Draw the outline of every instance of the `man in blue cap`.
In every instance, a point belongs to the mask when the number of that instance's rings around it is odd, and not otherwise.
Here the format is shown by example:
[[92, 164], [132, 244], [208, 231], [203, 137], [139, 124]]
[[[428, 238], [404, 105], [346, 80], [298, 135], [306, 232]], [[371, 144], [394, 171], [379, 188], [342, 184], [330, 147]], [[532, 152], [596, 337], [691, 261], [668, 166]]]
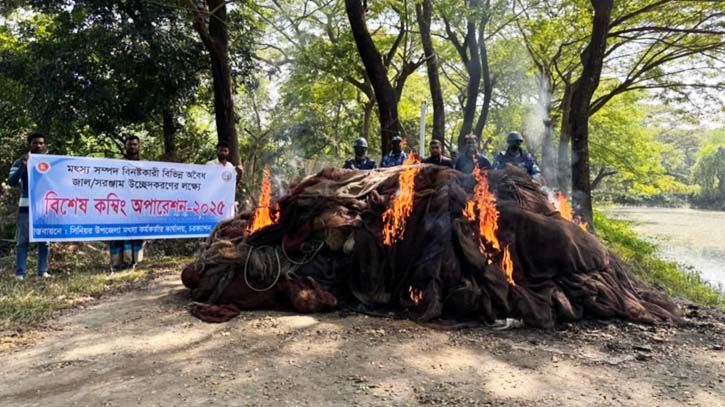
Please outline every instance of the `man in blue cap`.
[[508, 164], [520, 167], [525, 168], [527, 172], [534, 180], [539, 181], [541, 177], [541, 172], [534, 159], [530, 153], [524, 151], [521, 147], [524, 141], [523, 137], [516, 131], [509, 133], [506, 140], [508, 146], [505, 151], [499, 153], [495, 158], [493, 165], [493, 169], [503, 169]]
[[407, 157], [406, 153], [402, 151], [401, 143], [403, 138], [396, 134], [392, 139], [392, 147], [390, 152], [386, 155], [383, 158], [381, 165], [382, 168], [389, 167], [398, 166], [403, 164]]
[[368, 147], [366, 139], [361, 137], [354, 141], [354, 146], [355, 156], [348, 159], [344, 162], [343, 168], [348, 169], [370, 170], [376, 168], [376, 164], [374, 160], [372, 160], [366, 155], [366, 151]]

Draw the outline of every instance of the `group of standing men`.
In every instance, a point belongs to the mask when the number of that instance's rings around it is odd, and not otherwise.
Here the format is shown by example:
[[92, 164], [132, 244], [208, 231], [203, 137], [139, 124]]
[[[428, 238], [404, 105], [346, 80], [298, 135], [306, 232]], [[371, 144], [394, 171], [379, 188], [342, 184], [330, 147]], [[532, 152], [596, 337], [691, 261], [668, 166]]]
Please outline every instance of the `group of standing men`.
[[[442, 155], [443, 145], [439, 140], [432, 140], [429, 146], [430, 156], [421, 161], [424, 163], [445, 166], [467, 173], [472, 173], [475, 167], [500, 169], [509, 164], [522, 167], [535, 179], [540, 178], [540, 171], [531, 154], [522, 150], [523, 138], [518, 132], [511, 132], [507, 137], [508, 148], [496, 156], [492, 165], [488, 159], [478, 151], [478, 142], [474, 135], [467, 136], [464, 151], [454, 160]], [[10, 186], [21, 186], [21, 191], [16, 220], [16, 278], [23, 280], [26, 276], [27, 260], [29, 244], [29, 218], [28, 173], [27, 166], [28, 152], [13, 163], [7, 181]], [[144, 240], [118, 240], [109, 242], [111, 265], [112, 272], [136, 266], [143, 258]], [[343, 168], [368, 170], [377, 168], [376, 162], [366, 155], [368, 144], [365, 138], [359, 138], [354, 143], [355, 156], [346, 160]], [[403, 165], [407, 157], [401, 146], [402, 137], [395, 135], [392, 140], [391, 151], [383, 157], [381, 168]], [[206, 165], [219, 165], [236, 169], [238, 181], [243, 173], [243, 167], [234, 165], [228, 161], [230, 150], [227, 144], [220, 142], [217, 146], [217, 159], [209, 161]], [[39, 276], [46, 278], [51, 276], [48, 269], [49, 247], [47, 242], [38, 242], [38, 253], [37, 272]], [[29, 154], [43, 154], [47, 153], [46, 136], [41, 133], [32, 133], [27, 136]], [[126, 141], [123, 159], [131, 161], [140, 161], [140, 139], [136, 136], [130, 136]]]
[[[27, 272], [27, 261], [29, 246], [29, 208], [28, 175], [27, 165], [29, 154], [47, 154], [46, 135], [42, 133], [32, 133], [27, 136], [28, 152], [15, 161], [11, 167], [7, 181], [10, 186], [20, 186], [21, 190], [16, 219], [16, 232], [15, 236], [16, 248], [16, 268], [15, 277], [19, 280], [25, 279]], [[109, 242], [110, 260], [110, 266], [112, 272], [133, 268], [143, 260], [145, 241], [135, 239], [133, 240], [117, 240]], [[217, 158], [206, 163], [208, 165], [219, 165], [235, 169], [237, 173], [238, 182], [243, 174], [243, 167], [239, 165], [235, 166], [229, 161], [230, 149], [228, 144], [221, 142], [217, 144]], [[48, 278], [53, 276], [49, 273], [49, 247], [48, 242], [37, 242], [38, 253], [37, 272], [39, 277]], [[141, 143], [139, 136], [132, 135], [125, 141], [125, 151], [121, 159], [132, 161], [141, 161], [140, 153]]]
[[[511, 132], [507, 137], [507, 149], [497, 154], [492, 165], [485, 156], [478, 151], [478, 142], [476, 137], [472, 134], [466, 137], [464, 151], [454, 160], [442, 155], [443, 145], [441, 141], [434, 139], [430, 142], [429, 148], [430, 156], [422, 160], [422, 163], [439, 165], [449, 167], [470, 174], [476, 166], [483, 169], [491, 168], [496, 169], [502, 169], [508, 164], [524, 168], [531, 177], [538, 181], [541, 176], [541, 172], [532, 155], [522, 149], [524, 138], [517, 132]], [[342, 168], [368, 170], [377, 168], [376, 163], [366, 155], [368, 144], [365, 138], [359, 138], [354, 143], [355, 156], [347, 159]], [[382, 168], [397, 166], [403, 164], [407, 157], [401, 146], [402, 138], [396, 135], [392, 140], [391, 151], [384, 156], [381, 164]]]

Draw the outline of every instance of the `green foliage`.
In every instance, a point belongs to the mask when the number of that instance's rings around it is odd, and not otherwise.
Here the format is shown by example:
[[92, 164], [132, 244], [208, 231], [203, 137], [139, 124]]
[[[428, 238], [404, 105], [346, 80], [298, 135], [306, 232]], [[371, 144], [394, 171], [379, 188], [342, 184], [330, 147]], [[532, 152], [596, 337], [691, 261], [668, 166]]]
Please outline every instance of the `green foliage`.
[[625, 262], [629, 269], [645, 282], [660, 287], [671, 295], [681, 297], [698, 304], [718, 307], [725, 310], [725, 295], [705, 282], [699, 274], [682, 270], [674, 263], [660, 260], [657, 256], [657, 247], [638, 238], [625, 221], [609, 219], [600, 212], [595, 211], [594, 220], [598, 236]]
[[721, 129], [711, 133], [702, 148], [697, 155], [697, 160], [693, 168], [693, 181], [701, 188], [697, 196], [697, 200], [701, 205], [720, 209], [725, 209], [725, 130]]
[[606, 181], [608, 194], [632, 194], [651, 195], [672, 192], [685, 192], [686, 186], [666, 172], [663, 162], [668, 147], [656, 141], [656, 130], [643, 126], [650, 110], [640, 102], [646, 96], [640, 92], [627, 92], [613, 99], [590, 119], [590, 150], [592, 166], [597, 170], [617, 172]]

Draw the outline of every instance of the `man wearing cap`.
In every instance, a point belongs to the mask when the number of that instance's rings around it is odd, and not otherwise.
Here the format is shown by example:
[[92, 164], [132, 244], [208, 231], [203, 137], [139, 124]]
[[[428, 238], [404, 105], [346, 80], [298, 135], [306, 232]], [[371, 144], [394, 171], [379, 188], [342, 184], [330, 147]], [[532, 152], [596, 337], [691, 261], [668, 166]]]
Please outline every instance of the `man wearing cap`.
[[523, 137], [516, 131], [509, 133], [506, 140], [508, 146], [506, 150], [499, 153], [495, 158], [493, 165], [493, 169], [503, 169], [508, 164], [525, 168], [527, 172], [533, 179], [538, 181], [541, 177], [541, 172], [534, 159], [530, 153], [524, 151], [521, 147], [524, 141]]
[[390, 152], [386, 155], [383, 158], [381, 165], [382, 168], [389, 167], [398, 166], [403, 164], [407, 157], [406, 153], [402, 151], [401, 145], [402, 139], [398, 134], [392, 138], [392, 147]]
[[489, 160], [477, 151], [478, 143], [475, 134], [469, 134], [465, 139], [465, 147], [463, 152], [461, 152], [455, 163], [455, 169], [468, 174], [472, 173], [476, 165], [482, 169], [492, 168]]
[[355, 152], [355, 156], [347, 159], [342, 167], [345, 169], [351, 169], [368, 170], [375, 169], [376, 165], [375, 161], [370, 159], [366, 154], [368, 146], [366, 139], [361, 137], [355, 140], [353, 147]]
[[433, 164], [453, 168], [453, 161], [449, 158], [442, 155], [442, 143], [438, 140], [434, 139], [430, 142], [429, 149], [431, 156], [426, 158], [421, 162], [428, 164]]

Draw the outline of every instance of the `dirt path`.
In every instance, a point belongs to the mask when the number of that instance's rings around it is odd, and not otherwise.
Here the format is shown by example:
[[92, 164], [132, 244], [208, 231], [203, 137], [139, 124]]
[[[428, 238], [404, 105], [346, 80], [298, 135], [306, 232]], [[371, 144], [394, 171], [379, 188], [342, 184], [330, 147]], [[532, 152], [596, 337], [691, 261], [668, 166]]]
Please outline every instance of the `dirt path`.
[[263, 406], [292, 405], [327, 406], [347, 405], [382, 406], [396, 405], [633, 406], [725, 405], [725, 318], [700, 309], [690, 309], [685, 328], [647, 327], [622, 322], [581, 324], [550, 332], [523, 329], [501, 332], [480, 328], [454, 332], [433, 330], [405, 321], [343, 314], [299, 315], [277, 312], [251, 312], [224, 324], [206, 324], [195, 319], [185, 310], [189, 301], [176, 273], [162, 273], [145, 288], [105, 298], [83, 309], [76, 309], [52, 321], [46, 329], [17, 338], [0, 338], [0, 406], [122, 406], [235, 405]]

